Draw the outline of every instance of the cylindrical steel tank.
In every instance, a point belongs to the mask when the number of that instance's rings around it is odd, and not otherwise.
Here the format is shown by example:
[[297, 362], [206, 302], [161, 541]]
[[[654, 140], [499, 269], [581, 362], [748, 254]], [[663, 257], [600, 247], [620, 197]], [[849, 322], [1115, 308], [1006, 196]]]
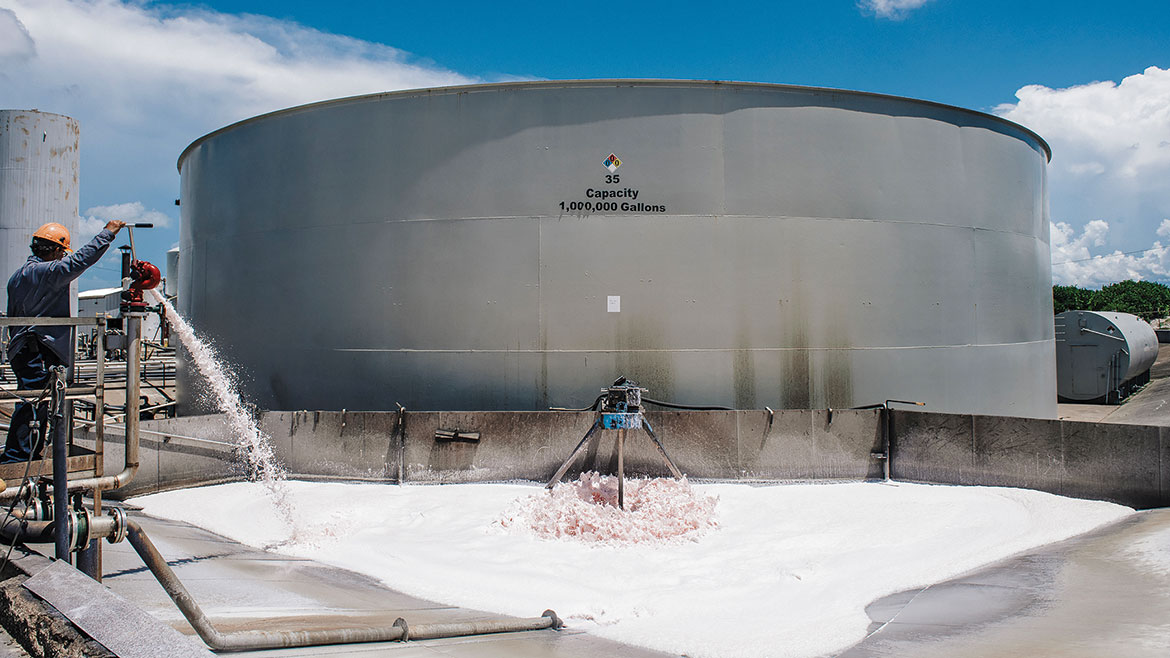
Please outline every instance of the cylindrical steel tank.
[[[398, 401], [412, 409], [542, 409], [550, 405], [586, 405], [619, 374], [637, 380], [658, 400], [739, 407], [838, 408], [904, 398], [925, 402], [928, 410], [1054, 417], [1055, 381], [1046, 182], [1047, 146], [1035, 133], [994, 116], [935, 103], [857, 92], [763, 84], [623, 80], [508, 83], [397, 92], [318, 103], [249, 119], [198, 139], [181, 154], [180, 309], [239, 367], [246, 395], [265, 409], [389, 409]], [[198, 395], [184, 373], [179, 398], [188, 405]]]
[[1158, 338], [1152, 326], [1137, 316], [1123, 313], [1074, 310], [1055, 315], [1055, 330], [1058, 394], [1064, 400], [1080, 402], [1089, 401], [1116, 403], [1128, 395], [1134, 387], [1148, 382], [1150, 369], [1158, 356]]
[[[4, 282], [30, 255], [29, 246], [34, 230], [46, 222], [62, 223], [75, 237], [78, 228], [79, 151], [79, 126], [76, 120], [66, 116], [32, 110], [0, 110], [0, 270]], [[0, 311], [7, 309], [7, 287], [0, 285]], [[72, 286], [72, 310], [76, 311], [77, 283]]]
[[167, 251], [166, 256], [165, 279], [164, 293], [168, 296], [173, 296], [177, 294], [178, 286], [178, 267], [180, 251], [177, 247]]

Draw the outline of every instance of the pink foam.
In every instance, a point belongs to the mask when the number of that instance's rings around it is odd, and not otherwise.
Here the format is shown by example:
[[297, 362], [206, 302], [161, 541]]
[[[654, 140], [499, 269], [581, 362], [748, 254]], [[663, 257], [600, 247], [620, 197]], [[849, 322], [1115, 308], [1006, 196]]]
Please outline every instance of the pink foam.
[[625, 510], [617, 508], [618, 478], [587, 471], [574, 481], [559, 483], [549, 492], [520, 499], [498, 523], [505, 528], [527, 532], [545, 538], [572, 538], [587, 542], [624, 544], [668, 542], [684, 538], [698, 538], [704, 531], [718, 526], [713, 514], [719, 498], [696, 492], [685, 479], [627, 479], [625, 483]]

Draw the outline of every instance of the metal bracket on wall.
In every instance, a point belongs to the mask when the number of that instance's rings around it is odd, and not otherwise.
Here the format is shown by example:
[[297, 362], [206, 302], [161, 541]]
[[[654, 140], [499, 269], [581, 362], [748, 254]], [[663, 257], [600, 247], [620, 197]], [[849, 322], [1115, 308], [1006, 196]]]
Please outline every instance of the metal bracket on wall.
[[477, 443], [480, 441], [480, 432], [476, 432], [457, 430], [436, 429], [434, 436], [435, 441], [455, 441]]

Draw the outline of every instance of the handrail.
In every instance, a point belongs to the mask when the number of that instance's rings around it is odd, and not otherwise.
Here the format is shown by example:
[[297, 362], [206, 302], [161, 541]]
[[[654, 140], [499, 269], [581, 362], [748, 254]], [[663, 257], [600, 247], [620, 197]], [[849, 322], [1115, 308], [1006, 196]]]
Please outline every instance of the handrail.
[[107, 318], [94, 316], [90, 317], [5, 317], [0, 317], [0, 327], [11, 326], [94, 326], [106, 323]]
[[[94, 477], [69, 480], [66, 485], [68, 492], [90, 491], [96, 493], [121, 488], [132, 480], [138, 469], [139, 438], [138, 431], [140, 399], [138, 394], [140, 366], [141, 314], [130, 313], [123, 316], [126, 320], [127, 356], [126, 364], [127, 380], [124, 468], [115, 475], [100, 475], [100, 461], [95, 459]], [[0, 326], [104, 326], [107, 320], [104, 316], [92, 317], [48, 318], [22, 317], [0, 317]], [[0, 490], [0, 501], [9, 501], [15, 498], [27, 496], [31, 489], [29, 483], [24, 482], [19, 486]], [[100, 385], [81, 389], [101, 400], [103, 396], [104, 377], [99, 377]], [[98, 410], [96, 417], [103, 419], [94, 429], [104, 436], [104, 410]], [[104, 359], [96, 362], [99, 372], [104, 374]]]

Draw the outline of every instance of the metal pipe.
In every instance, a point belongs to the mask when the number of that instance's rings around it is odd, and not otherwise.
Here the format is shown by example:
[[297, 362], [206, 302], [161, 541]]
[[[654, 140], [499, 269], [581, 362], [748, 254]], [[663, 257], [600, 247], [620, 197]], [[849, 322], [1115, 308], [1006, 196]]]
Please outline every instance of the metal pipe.
[[131, 519], [126, 519], [127, 537], [135, 550], [199, 636], [214, 651], [237, 651], [369, 642], [378, 642], [414, 639], [430, 639], [489, 633], [510, 632], [560, 628], [562, 624], [553, 611], [546, 611], [541, 618], [491, 620], [450, 624], [429, 624], [410, 627], [402, 618], [389, 627], [328, 629], [311, 631], [247, 631], [223, 633], [216, 629], [178, 578], [138, 523]]
[[31, 520], [27, 521], [22, 518], [12, 517], [0, 525], [0, 537], [10, 544], [21, 542], [42, 543], [54, 540], [55, 528], [53, 520]]
[[[104, 475], [104, 406], [105, 334], [106, 329], [103, 317], [98, 326], [94, 337], [95, 353], [95, 371], [94, 428], [94, 466], [93, 477], [98, 478]], [[104, 536], [93, 532], [101, 517], [102, 507], [101, 491], [95, 490], [92, 494], [94, 518], [90, 522], [90, 533], [94, 538], [77, 555], [77, 568], [98, 582], [102, 582], [102, 551], [99, 537]]]
[[66, 387], [64, 366], [57, 366], [52, 369], [52, 420], [51, 435], [53, 464], [53, 497], [54, 519], [62, 521], [56, 526], [55, 539], [55, 558], [72, 564], [72, 554], [70, 542], [70, 529], [68, 491], [67, 485], [68, 477], [68, 446], [66, 442], [66, 402], [63, 393]]
[[578, 455], [584, 450], [589, 440], [595, 433], [601, 429], [601, 422], [600, 417], [598, 417], [571, 454], [558, 469], [546, 486], [547, 489], [552, 489], [562, 478]]

